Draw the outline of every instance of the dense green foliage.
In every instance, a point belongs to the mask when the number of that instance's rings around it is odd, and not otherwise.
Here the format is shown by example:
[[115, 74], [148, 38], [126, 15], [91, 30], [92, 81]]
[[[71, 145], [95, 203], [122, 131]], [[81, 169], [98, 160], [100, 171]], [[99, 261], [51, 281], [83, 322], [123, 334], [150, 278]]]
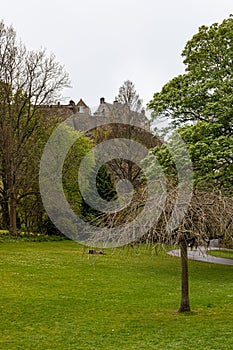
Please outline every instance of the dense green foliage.
[[233, 17], [231, 16], [220, 24], [214, 24], [209, 27], [205, 26], [200, 27], [198, 32], [192, 39], [188, 41], [182, 54], [186, 67], [186, 71], [184, 74], [174, 78], [165, 85], [160, 92], [155, 94], [153, 100], [149, 103], [149, 107], [153, 109], [153, 115], [154, 119], [163, 117], [168, 118], [174, 127], [186, 125], [178, 130], [187, 145], [193, 162], [195, 174], [196, 185], [203, 187], [216, 186], [220, 188], [224, 188], [232, 187], [233, 181], [232, 175], [233, 165], [233, 69], [232, 61], [233, 53]]
[[[107, 169], [106, 165], [102, 165], [97, 174], [91, 173], [87, 175], [93, 177], [91, 178], [96, 178], [96, 187], [98, 196], [99, 196], [106, 201], [110, 201], [116, 199], [117, 194], [112, 176], [112, 175]], [[106, 223], [107, 216], [93, 207], [98, 207], [98, 199], [94, 193], [93, 195], [93, 189], [89, 185], [86, 190], [86, 193], [95, 203], [91, 206], [83, 200], [81, 210], [82, 216], [84, 220], [90, 221], [94, 224], [98, 224], [98, 222], [102, 224], [105, 222]], [[99, 221], [100, 215], [102, 220]]]
[[[232, 180], [233, 164], [232, 160], [233, 154], [233, 137], [222, 134], [222, 126], [217, 123], [212, 123], [204, 121], [199, 121], [194, 125], [186, 125], [178, 128], [178, 132], [187, 147], [192, 163], [192, 167], [194, 174], [194, 184], [195, 188], [200, 188], [208, 190], [210, 188], [228, 189], [232, 187], [233, 182]], [[169, 146], [165, 142], [160, 148], [158, 146], [151, 150], [144, 162], [147, 167], [148, 174], [155, 173], [157, 166], [153, 162], [153, 155], [155, 155], [162, 167], [164, 172], [169, 179], [171, 183], [176, 184], [178, 180], [177, 175], [177, 170], [175, 161], [170, 152], [171, 146], [176, 155], [179, 155], [179, 147], [169, 140]]]
[[186, 68], [186, 73], [173, 79], [165, 85], [160, 93], [156, 93], [149, 105], [154, 111], [154, 116], [162, 115], [171, 117], [173, 122], [177, 125], [184, 122], [201, 120], [202, 121], [215, 122], [217, 121], [222, 124], [224, 128], [223, 132], [228, 135], [232, 134], [233, 76], [232, 56], [233, 54], [233, 17], [231, 16], [220, 24], [214, 24], [209, 27], [203, 26], [199, 28], [199, 32], [187, 43], [182, 54]]
[[222, 124], [202, 121], [197, 123], [196, 125], [182, 127], [178, 130], [181, 136], [188, 148], [192, 161], [195, 179], [195, 185], [204, 188], [213, 187], [221, 189], [233, 187], [233, 179], [232, 175], [233, 171], [233, 136], [224, 134], [222, 130]]
[[[77, 215], [88, 221], [98, 219], [99, 212], [91, 207], [85, 200], [88, 197], [91, 202], [95, 201], [95, 206], [98, 206], [98, 200], [92, 187], [93, 179], [96, 186], [98, 195], [103, 199], [110, 202], [116, 195], [114, 184], [111, 174], [108, 171], [106, 166], [101, 166], [97, 174], [95, 173], [96, 169], [96, 161], [94, 155], [90, 152], [94, 145], [94, 141], [88, 138], [83, 134], [77, 131], [70, 129], [67, 135], [72, 137], [79, 134], [79, 137], [70, 149], [66, 157], [63, 168], [63, 184], [65, 193], [68, 201]], [[87, 154], [89, 155], [84, 159], [85, 165], [85, 174], [80, 175], [79, 171], [80, 163]], [[61, 147], [60, 141], [58, 146]], [[80, 185], [81, 184], [82, 188], [80, 191]]]
[[[65, 142], [67, 142], [68, 138], [78, 138], [77, 139], [72, 146], [69, 151], [66, 157], [63, 168], [63, 187], [68, 201], [72, 207], [73, 210], [79, 215], [81, 215], [83, 208], [84, 203], [82, 195], [80, 191], [78, 180], [79, 176], [78, 172], [80, 164], [84, 156], [90, 151], [93, 146], [93, 142], [89, 139], [83, 134], [67, 126], [66, 138]], [[88, 178], [83, 179], [83, 183], [85, 183], [85, 188], [88, 188]], [[94, 166], [94, 159], [89, 159], [90, 167]], [[62, 140], [58, 144], [59, 149], [62, 148]]]

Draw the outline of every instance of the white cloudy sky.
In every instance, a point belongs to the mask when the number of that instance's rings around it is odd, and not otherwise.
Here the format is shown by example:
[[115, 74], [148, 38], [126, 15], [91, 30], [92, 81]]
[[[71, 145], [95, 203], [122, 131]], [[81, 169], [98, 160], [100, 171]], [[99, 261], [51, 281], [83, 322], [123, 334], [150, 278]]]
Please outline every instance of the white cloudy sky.
[[119, 87], [125, 80], [129, 79], [133, 81], [145, 104], [153, 97], [153, 93], [160, 90], [165, 83], [176, 75], [182, 73], [184, 69], [180, 54], [185, 44], [197, 31], [200, 25], [210, 25], [215, 22], [220, 22], [233, 12], [233, 0], [227, 0], [131, 0], [0, 0], [0, 17], [7, 24], [12, 24], [18, 35], [29, 49], [47, 48], [48, 52], [53, 52], [69, 73], [72, 83], [72, 89], [64, 90], [64, 96], [75, 101], [82, 97], [89, 106], [96, 106], [101, 96], [105, 97], [109, 102], [113, 101]]

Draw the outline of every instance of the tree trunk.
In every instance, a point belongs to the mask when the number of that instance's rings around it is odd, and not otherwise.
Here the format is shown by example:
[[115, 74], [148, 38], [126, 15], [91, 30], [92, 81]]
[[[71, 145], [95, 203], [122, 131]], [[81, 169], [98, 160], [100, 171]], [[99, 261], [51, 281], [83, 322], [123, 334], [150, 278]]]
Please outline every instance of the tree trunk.
[[8, 204], [9, 199], [8, 196], [5, 195], [4, 194], [1, 202], [2, 214], [2, 226], [4, 229], [8, 229], [9, 227], [10, 222], [9, 209], [9, 202]]
[[6, 164], [5, 159], [6, 158], [2, 157], [2, 197], [1, 201], [2, 215], [2, 226], [4, 229], [8, 229], [9, 227], [10, 222], [9, 205], [9, 190], [7, 182], [6, 171]]
[[188, 270], [188, 260], [187, 247], [187, 243], [185, 239], [184, 238], [181, 242], [180, 246], [181, 250], [181, 270], [182, 268], [181, 277], [181, 302], [179, 310], [179, 312], [188, 312], [190, 311], [189, 292]]
[[17, 230], [16, 213], [16, 200], [14, 194], [12, 194], [10, 198], [10, 233], [13, 235], [17, 235]]

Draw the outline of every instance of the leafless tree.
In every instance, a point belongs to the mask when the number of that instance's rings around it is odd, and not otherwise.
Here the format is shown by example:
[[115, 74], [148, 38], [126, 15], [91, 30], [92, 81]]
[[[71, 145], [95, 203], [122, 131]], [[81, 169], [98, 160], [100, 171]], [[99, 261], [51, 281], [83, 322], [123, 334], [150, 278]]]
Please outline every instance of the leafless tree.
[[[207, 247], [210, 239], [215, 238], [219, 238], [230, 241], [233, 246], [233, 221], [232, 217], [233, 207], [232, 189], [224, 193], [218, 190], [206, 191], [194, 190], [190, 203], [178, 203], [182, 206], [187, 206], [187, 210], [184, 217], [177, 227], [171, 230], [167, 229], [172, 212], [174, 216], [175, 205], [177, 198], [177, 188], [173, 188], [167, 193], [166, 202], [157, 221], [156, 225], [151, 225], [151, 229], [138, 241], [150, 243], [161, 243], [170, 245], [176, 245], [180, 246], [181, 254], [181, 298], [179, 312], [185, 312], [190, 311], [188, 268], [188, 247], [192, 241], [197, 246], [203, 246]], [[135, 195], [132, 205], [120, 212], [108, 216], [108, 225], [113, 227], [132, 222], [136, 217], [147, 201], [147, 195], [146, 190]], [[146, 218], [151, 216], [146, 214], [145, 219], [145, 226], [147, 226]], [[143, 225], [141, 225], [140, 230], [144, 231]], [[153, 211], [153, 207], [150, 209]]]
[[177, 228], [173, 231], [170, 232], [165, 229], [173, 210], [176, 197], [176, 190], [171, 191], [168, 196], [165, 207], [163, 209], [158, 225], [151, 230], [150, 235], [155, 241], [171, 244], [179, 245], [181, 250], [181, 266], [182, 270], [181, 277], [181, 300], [179, 312], [183, 312], [190, 311], [189, 294], [188, 269], [188, 257], [187, 250], [189, 244], [195, 242], [196, 246], [207, 246], [210, 239], [219, 237], [232, 240], [233, 236], [233, 222], [232, 218], [233, 206], [232, 191], [229, 190], [228, 195], [214, 189], [210, 192], [194, 190], [191, 201], [188, 205], [188, 209], [184, 218]]
[[115, 98], [116, 101], [124, 105], [125, 104], [127, 104], [129, 107], [131, 111], [139, 112], [140, 113], [141, 112], [143, 107], [142, 104], [143, 102], [141, 98], [140, 100], [139, 93], [138, 95], [134, 85], [130, 80], [126, 80], [123, 84], [119, 89], [119, 93], [118, 94]]
[[[112, 118], [111, 124], [101, 130], [101, 127], [95, 131], [94, 139], [96, 143], [115, 138], [120, 138], [134, 141], [143, 144], [148, 150], [162, 143], [157, 138], [150, 133], [149, 122], [142, 107], [142, 101], [136, 91], [133, 83], [128, 80], [119, 88], [119, 93], [113, 105], [106, 104], [108, 113]], [[132, 146], [127, 148], [127, 153], [122, 157], [115, 158], [108, 162], [108, 168], [112, 173], [115, 180], [127, 179], [137, 188], [140, 184], [140, 178], [142, 174], [141, 168], [132, 161], [130, 160], [134, 154], [133, 143]], [[124, 119], [124, 123], [120, 122]]]
[[[17, 40], [15, 31], [12, 27], [8, 27], [2, 22], [0, 22], [0, 174], [2, 181], [1, 190], [1, 203], [3, 214], [3, 220], [6, 225], [10, 220], [10, 228], [12, 233], [16, 234], [17, 230], [16, 225], [16, 208], [20, 190], [20, 183], [25, 175], [26, 165], [38, 140], [38, 131], [39, 125], [43, 122], [40, 110], [40, 105], [49, 104], [57, 99], [62, 88], [69, 85], [69, 81], [68, 76], [64, 69], [56, 60], [54, 55], [47, 56], [45, 50], [35, 51], [28, 51], [24, 45]], [[10, 209], [8, 214], [8, 204]]]

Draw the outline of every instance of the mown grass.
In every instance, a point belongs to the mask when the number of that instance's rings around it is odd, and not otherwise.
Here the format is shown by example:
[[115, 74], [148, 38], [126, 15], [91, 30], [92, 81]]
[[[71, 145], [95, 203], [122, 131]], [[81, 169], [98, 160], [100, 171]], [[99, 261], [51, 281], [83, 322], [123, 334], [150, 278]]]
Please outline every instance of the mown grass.
[[233, 259], [233, 250], [223, 250], [219, 249], [221, 250], [209, 250], [208, 253], [210, 255], [223, 258]]
[[60, 349], [104, 349], [108, 350], [149, 349], [186, 349], [217, 350], [232, 349], [233, 335], [233, 288], [232, 267], [190, 261], [190, 288], [192, 312], [187, 314], [178, 314], [180, 294], [180, 262], [178, 258], [171, 257], [162, 252], [157, 255], [154, 250], [144, 247], [119, 249], [107, 251], [105, 255], [87, 255], [88, 250], [71, 241], [53, 242], [22, 242], [0, 243], [1, 282], [0, 293], [1, 300], [0, 327], [0, 348], [9, 350], [22, 349]]

